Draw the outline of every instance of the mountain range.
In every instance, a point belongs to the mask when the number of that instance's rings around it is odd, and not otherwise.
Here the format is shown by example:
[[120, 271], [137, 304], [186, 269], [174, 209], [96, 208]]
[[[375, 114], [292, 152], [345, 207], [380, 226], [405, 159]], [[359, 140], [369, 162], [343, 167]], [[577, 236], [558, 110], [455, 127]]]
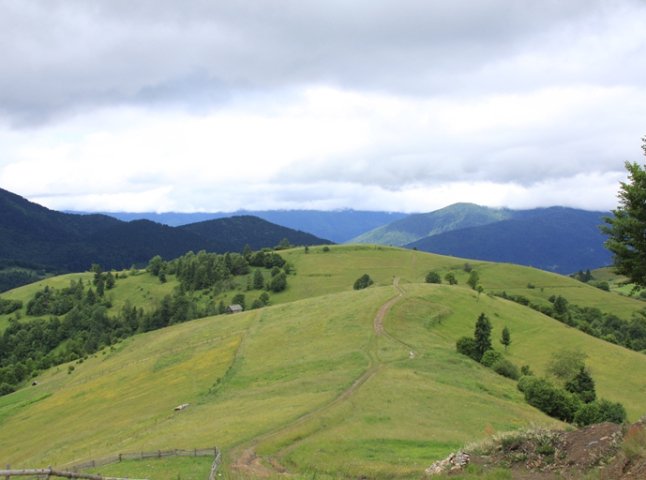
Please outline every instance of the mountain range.
[[328, 244], [332, 242], [307, 233], [276, 225], [256, 217], [244, 216], [212, 220], [176, 227], [172, 227], [147, 220], [122, 221], [109, 216], [98, 214], [83, 215], [57, 212], [31, 202], [13, 193], [0, 189], [0, 264], [18, 263], [40, 268], [44, 267], [56, 271], [84, 271], [93, 263], [101, 264], [105, 268], [125, 268], [135, 264], [143, 264], [157, 254], [165, 258], [174, 258], [190, 251], [208, 250], [214, 252], [241, 251], [246, 244], [255, 249], [275, 246], [284, 239], [295, 245]]
[[[366, 232], [404, 218], [409, 215], [399, 212], [346, 210], [323, 211], [319, 210], [273, 210], [261, 211], [241, 210], [234, 212], [196, 212], [192, 213], [174, 212], [166, 212], [162, 213], [148, 212], [135, 213], [131, 212], [103, 212], [103, 214], [125, 221], [144, 219], [171, 226], [179, 226], [211, 220], [236, 216], [255, 216], [272, 223], [293, 229], [308, 232], [318, 237], [328, 239], [336, 243], [344, 243]], [[77, 212], [72, 211], [68, 213], [85, 214], [85, 212]]]
[[605, 237], [598, 228], [607, 214], [601, 212], [592, 212], [560, 207], [514, 212], [511, 218], [476, 226], [445, 232], [418, 240], [407, 245], [408, 248], [416, 248], [423, 251], [491, 261], [514, 263], [530, 266], [563, 274], [567, 274], [586, 269], [610, 265], [612, 261], [611, 253], [604, 247]]
[[602, 267], [611, 264], [612, 258], [610, 252], [604, 248], [605, 237], [599, 229], [609, 212], [595, 212], [563, 207], [554, 207], [523, 210], [498, 209], [463, 203], [458, 203], [430, 213], [412, 215], [373, 230], [353, 239], [353, 242], [403, 246], [429, 252], [468, 258], [521, 264], [559, 273], [568, 274], [583, 269]]
[[92, 262], [108, 268], [121, 268], [146, 262], [155, 255], [173, 259], [189, 250], [197, 251], [202, 249], [216, 252], [239, 251], [247, 244], [256, 249], [275, 246], [285, 237], [293, 245], [309, 245], [336, 242], [392, 245], [465, 258], [516, 263], [564, 274], [611, 265], [611, 254], [604, 247], [605, 238], [599, 228], [608, 212], [596, 212], [560, 207], [519, 210], [486, 207], [467, 203], [459, 203], [428, 213], [409, 214], [388, 212], [277, 210], [225, 217], [224, 213], [154, 213], [86, 214], [55, 212], [0, 188], [0, 264], [28, 264], [60, 271], [77, 271], [87, 269]]

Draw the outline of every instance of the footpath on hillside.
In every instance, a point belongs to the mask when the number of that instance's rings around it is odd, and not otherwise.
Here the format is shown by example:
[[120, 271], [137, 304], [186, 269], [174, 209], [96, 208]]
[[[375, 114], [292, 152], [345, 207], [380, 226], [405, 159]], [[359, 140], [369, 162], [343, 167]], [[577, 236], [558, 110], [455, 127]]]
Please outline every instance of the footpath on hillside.
[[[284, 434], [297, 427], [301, 427], [315, 420], [334, 407], [350, 399], [360, 387], [377, 374], [382, 365], [376, 353], [376, 344], [372, 343], [368, 352], [369, 364], [367, 369], [345, 390], [329, 402], [305, 414], [293, 421], [274, 430], [258, 436], [242, 445], [236, 447], [229, 452], [230, 459], [229, 468], [242, 476], [265, 478], [281, 473], [285, 473], [286, 469], [276, 460], [295, 447], [300, 442], [294, 442], [280, 450], [271, 458], [263, 459], [258, 456], [256, 452], [258, 445], [268, 439]], [[392, 286], [397, 290], [397, 295], [386, 302], [378, 310], [373, 322], [373, 329], [375, 337], [384, 336], [408, 348], [411, 356], [415, 355], [414, 348], [387, 332], [384, 327], [384, 320], [393, 305], [403, 298], [405, 293], [399, 285], [399, 277], [394, 277]]]

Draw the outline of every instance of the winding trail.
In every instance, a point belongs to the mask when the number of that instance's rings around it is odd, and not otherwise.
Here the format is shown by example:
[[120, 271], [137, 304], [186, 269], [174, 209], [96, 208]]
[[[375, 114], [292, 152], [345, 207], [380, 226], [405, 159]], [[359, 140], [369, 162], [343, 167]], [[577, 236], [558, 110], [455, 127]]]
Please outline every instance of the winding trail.
[[[349, 387], [327, 403], [311, 411], [306, 413], [294, 420], [273, 430], [257, 436], [250, 440], [236, 446], [230, 451], [229, 456], [231, 460], [230, 469], [242, 476], [265, 478], [278, 474], [286, 472], [286, 469], [275, 459], [297, 445], [293, 443], [277, 452], [273, 458], [264, 459], [270, 464], [263, 463], [263, 459], [256, 454], [256, 449], [261, 442], [285, 433], [297, 427], [305, 425], [308, 421], [314, 421], [336, 406], [350, 399], [360, 387], [377, 374], [384, 363], [378, 360], [376, 342], [371, 342], [371, 346], [368, 352], [369, 363], [368, 367]], [[394, 277], [392, 286], [397, 290], [397, 295], [389, 300], [380, 307], [373, 321], [373, 332], [375, 337], [384, 336], [407, 347], [414, 354], [411, 346], [391, 335], [384, 329], [384, 320], [393, 305], [403, 298], [405, 292], [399, 285], [399, 277]]]

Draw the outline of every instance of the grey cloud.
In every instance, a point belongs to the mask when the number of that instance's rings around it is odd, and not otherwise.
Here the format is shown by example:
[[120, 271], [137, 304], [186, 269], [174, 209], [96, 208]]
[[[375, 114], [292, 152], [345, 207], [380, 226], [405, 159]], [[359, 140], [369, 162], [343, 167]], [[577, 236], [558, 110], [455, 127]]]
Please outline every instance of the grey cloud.
[[619, 8], [644, 15], [644, 5], [635, 1], [510, 2], [501, 0], [448, 2], [413, 0], [395, 2], [345, 1], [315, 2], [288, 0], [278, 2], [144, 1], [53, 1], [43, 2], [0, 2], [0, 44], [3, 48], [3, 61], [0, 67], [0, 111], [14, 123], [46, 121], [50, 115], [114, 104], [170, 102], [193, 108], [199, 104], [216, 106], [239, 92], [281, 89], [311, 84], [330, 84], [358, 90], [369, 89], [407, 95], [467, 95], [485, 91], [509, 91], [535, 87], [546, 81], [580, 81], [588, 72], [595, 75], [586, 81], [617, 82], [617, 75], [603, 68], [609, 64], [612, 70], [629, 65], [627, 75], [635, 81], [646, 76], [643, 64], [644, 43], [615, 47], [626, 54], [617, 60], [599, 57], [601, 52], [591, 50], [579, 73], [562, 70], [526, 72], [516, 67], [516, 60], [542, 46], [542, 39], [557, 31], [574, 38], [605, 14], [616, 14]]

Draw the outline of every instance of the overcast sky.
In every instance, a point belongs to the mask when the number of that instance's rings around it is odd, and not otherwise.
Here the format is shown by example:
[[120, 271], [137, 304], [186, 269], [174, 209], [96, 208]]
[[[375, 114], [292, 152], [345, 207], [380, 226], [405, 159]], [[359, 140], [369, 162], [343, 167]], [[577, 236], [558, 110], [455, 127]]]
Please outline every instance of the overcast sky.
[[417, 212], [433, 210], [458, 201], [516, 208], [558, 205], [600, 210], [615, 208], [618, 183], [625, 178], [624, 161], [643, 163], [641, 139], [646, 133], [646, 0], [351, 0], [231, 0], [0, 0], [0, 186], [51, 208], [93, 211], [231, 211], [239, 209], [361, 209]]

